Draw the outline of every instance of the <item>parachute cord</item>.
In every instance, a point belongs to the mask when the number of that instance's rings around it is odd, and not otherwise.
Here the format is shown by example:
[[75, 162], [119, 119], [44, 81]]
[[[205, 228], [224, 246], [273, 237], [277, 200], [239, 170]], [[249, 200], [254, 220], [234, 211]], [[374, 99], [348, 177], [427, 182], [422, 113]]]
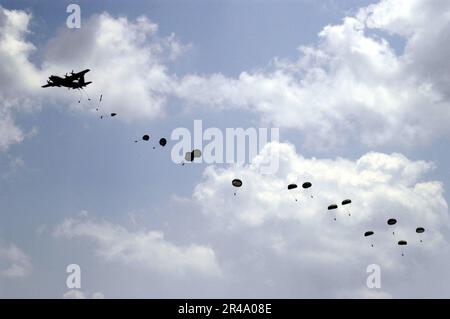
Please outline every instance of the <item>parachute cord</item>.
[[83, 97], [82, 92], [79, 92], [78, 101], [79, 105], [80, 104]]
[[91, 102], [91, 99], [88, 93], [86, 92], [88, 91], [84, 91], [86, 90], [82, 88], [80, 89], [82, 93], [86, 94], [86, 96], [89, 102], [90, 100]]
[[102, 101], [102, 95], [101, 93], [99, 100], [96, 110], [98, 112], [100, 108], [100, 105]]

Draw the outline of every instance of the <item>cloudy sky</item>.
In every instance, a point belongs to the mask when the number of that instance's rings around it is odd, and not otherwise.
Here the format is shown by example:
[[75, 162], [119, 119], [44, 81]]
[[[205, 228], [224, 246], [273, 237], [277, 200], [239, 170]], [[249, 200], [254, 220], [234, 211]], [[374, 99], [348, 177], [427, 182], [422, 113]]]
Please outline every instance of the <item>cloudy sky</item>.
[[[442, 0], [258, 1], [77, 1], [81, 9], [81, 29], [68, 29], [66, 8], [70, 1], [18, 1], [0, 0], [0, 297], [39, 298], [195, 298], [403, 298], [450, 297], [449, 202], [450, 72], [450, 2]], [[203, 128], [279, 128], [280, 138], [264, 146], [258, 155], [244, 165], [195, 163], [183, 166], [172, 161], [170, 152], [176, 141], [169, 139], [174, 128], [193, 129], [195, 119], [203, 120]], [[91, 69], [85, 79], [93, 82], [83, 93], [54, 88], [41, 89], [49, 75]], [[81, 290], [68, 290], [66, 268], [70, 263], [81, 266]], [[381, 266], [381, 289], [368, 289], [366, 267], [372, 263]], [[349, 197], [353, 199], [348, 212], [339, 207], [336, 222], [326, 206]], [[280, 168], [272, 174], [261, 174], [261, 164], [276, 153]], [[309, 193], [286, 191], [287, 184], [308, 181], [314, 184]], [[101, 113], [118, 112], [118, 117], [100, 120], [95, 108], [102, 94]], [[238, 176], [244, 183], [235, 196], [231, 181]], [[385, 224], [390, 216], [399, 219], [394, 230]], [[402, 238], [409, 242], [403, 253], [395, 243]], [[158, 137], [169, 138], [166, 148], [157, 146]], [[376, 232], [370, 241], [362, 236], [367, 229]], [[147, 132], [150, 142], [133, 143]], [[414, 229], [424, 226], [423, 243]]]

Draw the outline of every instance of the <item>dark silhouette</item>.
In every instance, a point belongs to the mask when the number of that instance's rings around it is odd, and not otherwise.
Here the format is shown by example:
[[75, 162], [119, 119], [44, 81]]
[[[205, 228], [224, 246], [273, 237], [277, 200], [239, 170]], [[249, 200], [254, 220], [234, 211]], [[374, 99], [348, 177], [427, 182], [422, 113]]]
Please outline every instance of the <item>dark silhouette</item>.
[[86, 86], [93, 82], [85, 82], [84, 75], [91, 70], [89, 68], [78, 73], [75, 73], [72, 71], [69, 76], [66, 72], [64, 78], [55, 75], [51, 75], [47, 81], [47, 84], [42, 86], [43, 88], [52, 87], [66, 87], [69, 89], [81, 89]]

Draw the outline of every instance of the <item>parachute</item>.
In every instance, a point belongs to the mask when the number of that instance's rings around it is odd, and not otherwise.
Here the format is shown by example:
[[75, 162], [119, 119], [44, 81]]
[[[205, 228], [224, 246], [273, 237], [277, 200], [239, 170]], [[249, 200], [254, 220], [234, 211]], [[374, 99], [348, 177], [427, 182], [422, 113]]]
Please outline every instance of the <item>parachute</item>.
[[187, 152], [185, 155], [185, 160], [191, 162], [194, 160], [194, 153], [192, 152]]
[[117, 113], [114, 113], [114, 112], [110, 114], [112, 118], [113, 117], [117, 115]]
[[199, 158], [201, 155], [202, 154], [200, 150], [199, 149], [195, 149], [191, 152], [193, 153], [193, 157], [195, 158]]
[[[201, 155], [201, 151], [197, 149], [194, 149], [194, 150], [185, 154], [185, 160], [189, 162], [193, 162], [195, 158], [199, 158]], [[184, 166], [184, 163], [183, 164]]]
[[159, 140], [159, 144], [163, 147], [167, 144], [167, 140], [164, 138], [162, 138]]
[[[147, 134], [146, 134], [142, 136], [142, 140], [147, 142], [148, 141], [150, 140], [150, 136]], [[134, 140], [135, 143], [137, 143], [140, 141], [138, 140]]]
[[241, 187], [242, 185], [242, 181], [239, 179], [233, 179], [232, 181], [232, 185], [236, 187]]
[[309, 182], [304, 182], [302, 185], [303, 188], [306, 189], [311, 187], [313, 185]]
[[387, 224], [390, 225], [395, 225], [397, 222], [397, 220], [393, 218], [389, 219], [388, 218]]

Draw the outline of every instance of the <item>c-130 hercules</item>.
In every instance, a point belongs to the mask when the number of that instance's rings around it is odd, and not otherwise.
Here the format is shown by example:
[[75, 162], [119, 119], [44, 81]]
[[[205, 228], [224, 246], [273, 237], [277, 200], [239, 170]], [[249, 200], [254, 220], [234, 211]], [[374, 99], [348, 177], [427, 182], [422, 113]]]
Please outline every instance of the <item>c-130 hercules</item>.
[[53, 87], [66, 87], [69, 89], [81, 89], [93, 82], [85, 82], [84, 75], [91, 70], [87, 69], [77, 73], [71, 72], [70, 75], [65, 74], [64, 78], [55, 75], [51, 75], [47, 81], [47, 84], [43, 85], [42, 88]]

